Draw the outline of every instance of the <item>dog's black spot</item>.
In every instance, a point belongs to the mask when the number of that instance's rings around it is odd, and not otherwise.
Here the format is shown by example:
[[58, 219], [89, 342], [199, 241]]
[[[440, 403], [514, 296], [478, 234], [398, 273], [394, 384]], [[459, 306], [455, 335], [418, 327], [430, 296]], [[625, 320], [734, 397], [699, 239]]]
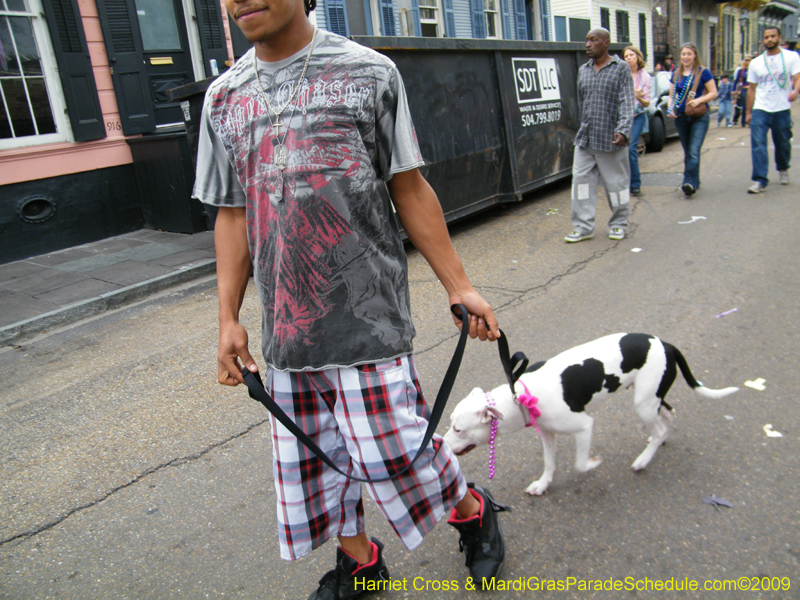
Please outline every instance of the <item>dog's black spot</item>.
[[606, 376], [603, 363], [595, 358], [588, 358], [581, 364], [572, 365], [564, 369], [561, 375], [563, 393], [565, 402], [570, 408], [572, 412], [583, 412], [595, 393], [601, 392]]
[[542, 367], [545, 363], [547, 361], [539, 361], [528, 367], [525, 371], [526, 373], [530, 373], [535, 371]]
[[623, 373], [628, 373], [642, 368], [646, 362], [651, 346], [650, 340], [654, 337], [647, 334], [639, 334], [636, 333], [623, 336], [620, 340], [620, 347], [622, 358], [621, 369]]
[[621, 382], [620, 378], [613, 374], [609, 374], [605, 376], [605, 382], [604, 386], [610, 393], [614, 393], [620, 388]]
[[675, 348], [668, 344], [664, 344], [665, 350], [666, 364], [664, 373], [658, 389], [655, 395], [662, 401], [662, 405], [666, 405], [664, 398], [674, 382], [677, 374]]

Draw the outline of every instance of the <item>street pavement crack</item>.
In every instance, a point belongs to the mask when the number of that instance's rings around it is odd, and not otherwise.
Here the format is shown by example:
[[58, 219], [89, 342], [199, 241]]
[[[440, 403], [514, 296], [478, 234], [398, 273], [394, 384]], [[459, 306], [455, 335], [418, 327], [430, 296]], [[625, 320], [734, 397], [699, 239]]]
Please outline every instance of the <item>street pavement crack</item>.
[[[604, 256], [610, 251], [615, 249], [619, 241], [595, 252], [583, 260], [573, 263], [561, 273], [556, 274], [542, 284], [523, 290], [515, 290], [510, 288], [495, 286], [476, 286], [481, 290], [493, 290], [510, 295], [509, 300], [493, 305], [493, 312], [498, 316], [503, 312], [535, 297], [542, 293], [546, 293], [549, 287], [560, 282], [567, 277], [577, 274], [592, 262]], [[418, 356], [435, 349], [459, 335], [455, 333], [433, 344], [414, 353]], [[626, 239], [630, 239], [635, 232], [636, 226], [630, 222]]]
[[167, 462], [150, 468], [141, 473], [129, 481], [110, 490], [98, 498], [76, 507], [44, 524], [28, 531], [16, 534], [8, 538], [0, 540], [0, 547], [18, 540], [28, 539], [46, 531], [60, 524], [70, 517], [78, 513], [95, 507], [119, 492], [135, 485], [150, 476], [164, 469], [183, 465], [201, 458], [212, 451], [245, 436], [268, 421], [267, 417], [249, 426], [244, 430], [226, 439], [211, 445], [191, 455], [178, 457]]

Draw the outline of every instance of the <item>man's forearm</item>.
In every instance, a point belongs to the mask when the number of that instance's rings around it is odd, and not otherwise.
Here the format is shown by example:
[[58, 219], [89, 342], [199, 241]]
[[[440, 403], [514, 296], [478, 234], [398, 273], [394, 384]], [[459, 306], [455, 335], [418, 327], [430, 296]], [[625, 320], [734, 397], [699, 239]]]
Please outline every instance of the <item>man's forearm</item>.
[[220, 323], [237, 322], [252, 267], [247, 237], [245, 209], [224, 207], [219, 210], [215, 224], [215, 244], [217, 260], [217, 271], [219, 306], [219, 317]]

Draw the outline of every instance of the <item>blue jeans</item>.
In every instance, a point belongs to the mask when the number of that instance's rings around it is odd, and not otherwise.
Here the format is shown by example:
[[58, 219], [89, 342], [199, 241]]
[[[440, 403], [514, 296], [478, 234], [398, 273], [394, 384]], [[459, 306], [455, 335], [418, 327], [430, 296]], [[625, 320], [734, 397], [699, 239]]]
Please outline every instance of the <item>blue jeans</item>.
[[700, 153], [709, 125], [709, 112], [700, 117], [692, 117], [681, 113], [676, 119], [676, 127], [684, 152], [684, 170], [683, 185], [688, 183], [697, 191], [700, 186]]
[[721, 100], [719, 103], [717, 121], [719, 126], [723, 119], [723, 117], [726, 121], [726, 125], [730, 125], [732, 116], [733, 106], [731, 100]]
[[638, 161], [638, 142], [645, 125], [647, 117], [647, 113], [641, 113], [633, 118], [633, 124], [631, 132], [629, 150], [629, 159], [631, 175], [630, 188], [634, 190], [641, 188], [641, 179]]
[[765, 188], [768, 184], [768, 175], [769, 163], [767, 141], [767, 130], [771, 128], [775, 151], [775, 159], [777, 170], [782, 172], [790, 168], [791, 150], [792, 122], [790, 110], [779, 111], [773, 113], [761, 110], [753, 110], [751, 114], [751, 121], [750, 126], [751, 130], [752, 180], [758, 182]]

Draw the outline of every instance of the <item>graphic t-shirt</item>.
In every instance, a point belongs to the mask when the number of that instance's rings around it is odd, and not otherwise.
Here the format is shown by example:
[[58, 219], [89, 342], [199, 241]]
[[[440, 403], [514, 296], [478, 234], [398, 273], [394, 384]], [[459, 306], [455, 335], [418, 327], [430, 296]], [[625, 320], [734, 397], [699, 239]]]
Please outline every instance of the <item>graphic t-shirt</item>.
[[[415, 332], [411, 320], [406, 257], [386, 183], [395, 174], [423, 165], [399, 72], [387, 57], [332, 33], [319, 30], [305, 76], [293, 101], [289, 102], [302, 71], [308, 48], [276, 64], [258, 61], [259, 76], [270, 105], [278, 111], [288, 103], [277, 121], [261, 94], [255, 79], [253, 48], [208, 88], [203, 109], [194, 196], [214, 206], [246, 207], [247, 228], [255, 281], [262, 304], [262, 345], [266, 363], [280, 370], [313, 370], [383, 361], [410, 353]], [[276, 166], [275, 149], [280, 143], [289, 151], [283, 172]]]
[[[691, 100], [690, 96], [691, 90], [694, 86], [694, 79], [693, 75], [683, 76], [679, 69], [672, 74], [672, 82], [674, 85], [674, 91], [673, 98], [670, 99], [670, 103], [674, 102], [678, 105], [672, 108], [675, 114], [685, 113], [686, 102]], [[706, 93], [705, 86], [707, 82], [713, 80], [713, 76], [709, 69], [700, 66], [699, 82], [695, 91], [695, 96], [700, 97]], [[686, 86], [690, 89], [685, 90]]]
[[747, 76], [748, 82], [757, 84], [755, 100], [753, 106], [753, 110], [761, 110], [769, 112], [777, 112], [791, 109], [791, 104], [787, 98], [792, 89], [792, 77], [800, 72], [800, 56], [795, 52], [781, 49], [779, 54], [771, 56], [765, 52], [751, 61]]

